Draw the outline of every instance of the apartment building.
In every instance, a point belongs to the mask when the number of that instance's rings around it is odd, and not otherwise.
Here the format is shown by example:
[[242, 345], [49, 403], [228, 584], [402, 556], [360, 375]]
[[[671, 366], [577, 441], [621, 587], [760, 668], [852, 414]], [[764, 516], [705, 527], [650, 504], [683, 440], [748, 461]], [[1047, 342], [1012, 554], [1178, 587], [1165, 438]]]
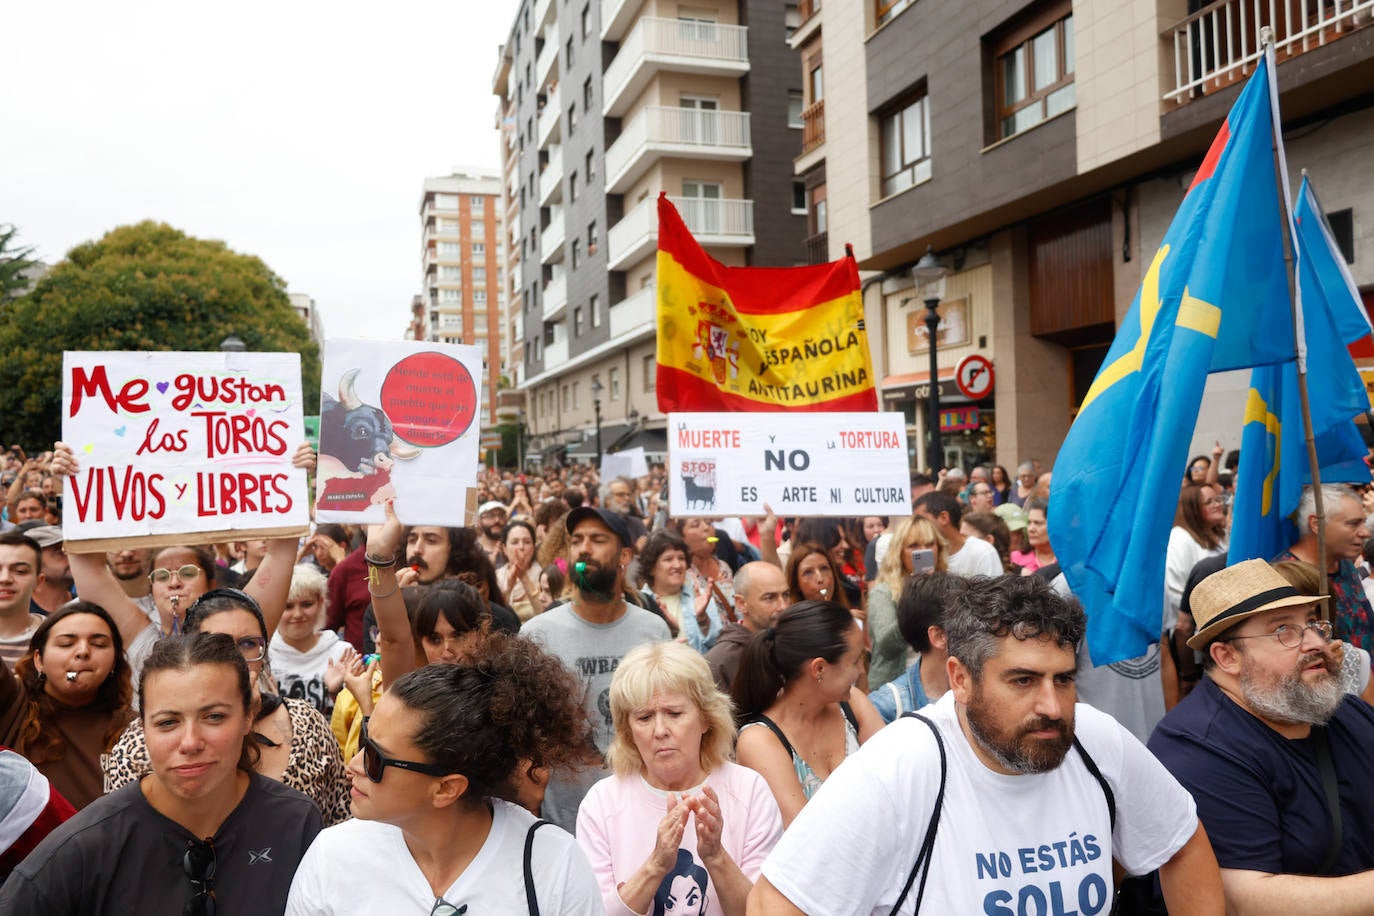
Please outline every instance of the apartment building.
[[655, 387], [655, 308], [656, 196], [665, 190], [699, 240], [715, 258], [727, 264], [785, 266], [805, 262], [805, 225], [791, 159], [800, 141], [801, 83], [787, 38], [796, 20], [796, 7], [766, 0], [523, 0], [492, 80], [502, 126], [511, 317], [512, 363], [518, 363], [531, 460], [592, 459], [599, 425], [603, 450], [642, 446], [652, 455], [666, 452], [665, 419], [657, 410]]
[[[994, 461], [1009, 467], [1030, 456], [1050, 465], [1205, 151], [1258, 58], [1260, 29], [1273, 28], [1288, 159], [1295, 187], [1305, 166], [1316, 184], [1368, 308], [1374, 296], [1374, 188], [1365, 177], [1374, 148], [1374, 0], [1334, 4], [1307, 0], [964, 0], [802, 0], [792, 42], [803, 79], [803, 141], [793, 166], [806, 191], [808, 248], [814, 260], [836, 256], [848, 240], [869, 273], [865, 303], [884, 407], [907, 414], [915, 464], [923, 464], [929, 385], [938, 385], [946, 462]], [[940, 297], [936, 379], [929, 378], [925, 298], [909, 271], [930, 245], [950, 271]], [[993, 393], [975, 402], [958, 391], [953, 372], [962, 358], [977, 353], [993, 361]], [[1210, 413], [1205, 420], [1238, 445], [1240, 414]]]
[[420, 205], [422, 240], [421, 260], [423, 278], [421, 308], [428, 307], [428, 315], [415, 315], [413, 301], [411, 334], [417, 339], [479, 346], [484, 352], [484, 375], [482, 383], [486, 408], [484, 419], [486, 425], [496, 424], [496, 405], [505, 355], [503, 349], [505, 304], [503, 254], [503, 213], [500, 176], [494, 172], [463, 168], [448, 176], [425, 178]]
[[288, 293], [289, 302], [308, 330], [313, 341], [322, 348], [324, 340], [324, 332], [322, 318], [315, 300], [309, 294], [301, 293]]

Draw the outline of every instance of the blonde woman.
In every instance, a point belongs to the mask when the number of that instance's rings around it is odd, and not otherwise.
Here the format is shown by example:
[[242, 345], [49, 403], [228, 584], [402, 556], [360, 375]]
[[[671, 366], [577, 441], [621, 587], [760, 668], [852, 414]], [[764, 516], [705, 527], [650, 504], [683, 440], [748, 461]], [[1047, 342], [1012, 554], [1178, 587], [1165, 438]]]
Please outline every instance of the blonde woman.
[[913, 551], [928, 551], [922, 557], [921, 572], [947, 571], [947, 547], [934, 524], [923, 516], [915, 516], [904, 520], [897, 526], [888, 549], [879, 565], [879, 571], [868, 597], [868, 624], [872, 645], [868, 682], [869, 691], [873, 691], [898, 677], [906, 670], [908, 646], [897, 624], [896, 599], [901, 594], [904, 580], [917, 570], [913, 562]]
[[769, 787], [758, 773], [729, 761], [735, 733], [729, 698], [717, 689], [705, 659], [684, 643], [664, 642], [640, 646], [624, 657], [610, 687], [610, 711], [616, 731], [608, 753], [615, 775], [595, 784], [580, 806], [576, 838], [593, 866], [607, 914], [741, 913], [764, 860], [783, 831], [781, 815]]

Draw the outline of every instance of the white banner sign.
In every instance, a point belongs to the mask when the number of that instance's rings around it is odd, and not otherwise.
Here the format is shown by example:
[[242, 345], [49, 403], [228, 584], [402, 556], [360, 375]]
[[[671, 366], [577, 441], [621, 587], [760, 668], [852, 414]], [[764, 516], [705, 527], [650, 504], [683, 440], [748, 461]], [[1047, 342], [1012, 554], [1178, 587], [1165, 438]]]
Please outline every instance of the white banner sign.
[[[66, 352], [64, 356], [62, 437], [73, 449], [81, 471], [67, 482], [62, 523], [68, 548], [82, 552], [81, 541], [151, 537], [160, 542], [201, 543], [227, 539], [225, 532], [253, 531], [256, 537], [304, 530], [309, 523], [306, 471], [291, 467], [291, 458], [304, 437], [299, 354], [289, 353], [149, 352]], [[101, 544], [87, 543], [85, 549], [105, 549]]]
[[383, 502], [394, 497], [397, 516], [407, 525], [462, 526], [470, 522], [465, 518], [466, 492], [476, 484], [481, 409], [482, 351], [474, 346], [399, 341], [328, 340], [324, 347], [316, 517], [321, 522], [380, 523], [385, 520]]
[[645, 452], [642, 446], [620, 452], [601, 455], [600, 477], [604, 484], [618, 477], [628, 477], [636, 480], [649, 474]]
[[902, 413], [735, 412], [731, 413], [672, 413], [668, 419], [670, 514], [675, 517], [762, 516], [764, 502], [781, 516], [826, 516], [909, 515], [911, 511], [906, 432]]

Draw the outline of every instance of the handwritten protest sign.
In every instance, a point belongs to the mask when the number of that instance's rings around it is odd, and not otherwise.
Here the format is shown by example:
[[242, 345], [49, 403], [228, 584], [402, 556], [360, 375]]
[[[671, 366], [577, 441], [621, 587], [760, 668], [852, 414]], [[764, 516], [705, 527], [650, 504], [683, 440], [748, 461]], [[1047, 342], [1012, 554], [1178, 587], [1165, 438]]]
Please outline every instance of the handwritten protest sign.
[[384, 501], [394, 498], [397, 515], [406, 525], [467, 525], [467, 491], [476, 485], [480, 431], [482, 351], [474, 346], [398, 341], [330, 340], [325, 343], [320, 426], [320, 462], [317, 478], [316, 519], [323, 522], [380, 523], [385, 519]]
[[782, 516], [823, 516], [910, 515], [907, 443], [903, 415], [891, 412], [831, 413], [732, 412], [728, 413], [670, 413], [668, 420], [670, 511], [673, 517], [762, 515], [764, 502]]
[[74, 552], [98, 552], [139, 539], [138, 546], [211, 543], [220, 540], [297, 535], [307, 532], [309, 517], [306, 471], [291, 467], [292, 455], [304, 438], [299, 354], [289, 353], [130, 352], [65, 352], [64, 356], [62, 436], [75, 452], [81, 471], [68, 481], [62, 518], [67, 550]]
[[602, 480], [608, 482], [618, 477], [637, 479], [648, 474], [648, 463], [643, 447], [637, 447], [619, 452], [601, 455], [600, 476]]

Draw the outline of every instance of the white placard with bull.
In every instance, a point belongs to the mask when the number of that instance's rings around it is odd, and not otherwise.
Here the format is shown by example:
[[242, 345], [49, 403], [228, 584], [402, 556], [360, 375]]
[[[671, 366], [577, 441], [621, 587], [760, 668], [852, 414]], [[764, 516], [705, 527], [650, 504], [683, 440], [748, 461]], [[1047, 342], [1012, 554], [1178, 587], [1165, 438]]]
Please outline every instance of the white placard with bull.
[[290, 465], [298, 445], [305, 440], [299, 354], [288, 353], [142, 352], [66, 352], [64, 356], [62, 432], [81, 468], [67, 483], [62, 514], [66, 548], [73, 553], [102, 552], [118, 545], [155, 546], [301, 534], [308, 530], [309, 513], [306, 472]]
[[465, 510], [468, 491], [476, 485], [480, 432], [482, 351], [475, 346], [399, 341], [347, 340], [326, 340], [322, 378], [319, 469], [316, 496], [316, 520], [349, 523], [381, 523], [384, 519], [384, 502], [394, 498], [397, 515], [407, 525], [461, 526], [469, 523]]
[[781, 516], [825, 516], [910, 515], [907, 439], [902, 413], [733, 412], [729, 413], [672, 413], [668, 419], [670, 514], [675, 517], [762, 516], [765, 503]]

